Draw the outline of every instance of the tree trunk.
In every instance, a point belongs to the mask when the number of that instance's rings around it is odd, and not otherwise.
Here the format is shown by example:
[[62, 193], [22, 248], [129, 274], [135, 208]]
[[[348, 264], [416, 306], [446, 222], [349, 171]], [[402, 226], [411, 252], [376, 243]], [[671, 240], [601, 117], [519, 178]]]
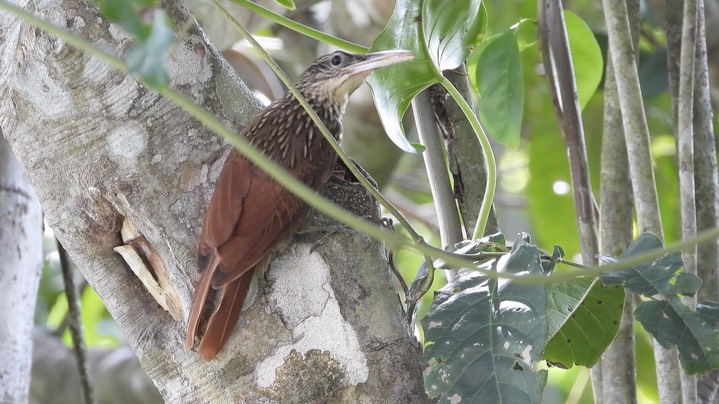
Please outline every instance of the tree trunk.
[[32, 330], [37, 292], [42, 271], [42, 211], [30, 184], [4, 138], [0, 127], [0, 292], [0, 359], [0, 403], [19, 403], [26, 402], [28, 398], [32, 353], [32, 341], [29, 337]]
[[[334, 235], [312, 252], [305, 238], [283, 250], [260, 283], [256, 301], [245, 311], [224, 350], [213, 362], [205, 363], [196, 352], [183, 350], [187, 313], [197, 275], [193, 261], [195, 245], [209, 197], [227, 150], [222, 141], [173, 104], [97, 60], [16, 19], [3, 18], [0, 28], [4, 34], [2, 67], [0, 117], [15, 154], [35, 184], [48, 221], [92, 287], [98, 292], [166, 402], [309, 402], [319, 400], [338, 402], [426, 402], [418, 359], [420, 354], [403, 316], [401, 305], [389, 282], [388, 267], [383, 247], [362, 235]], [[260, 108], [254, 99], [197, 26], [193, 24], [175, 47], [168, 63], [172, 85], [236, 130]], [[78, 0], [37, 4], [33, 13], [122, 56], [133, 43], [115, 26], [108, 25], [92, 3]], [[356, 184], [332, 183], [325, 190], [330, 197], [375, 221], [380, 218], [376, 203]], [[143, 283], [113, 248], [144, 243], [157, 254]], [[185, 27], [188, 18], [184, 9], [173, 2], [164, 3], [176, 27]], [[120, 232], [123, 223], [135, 225], [142, 238], [123, 242]]]

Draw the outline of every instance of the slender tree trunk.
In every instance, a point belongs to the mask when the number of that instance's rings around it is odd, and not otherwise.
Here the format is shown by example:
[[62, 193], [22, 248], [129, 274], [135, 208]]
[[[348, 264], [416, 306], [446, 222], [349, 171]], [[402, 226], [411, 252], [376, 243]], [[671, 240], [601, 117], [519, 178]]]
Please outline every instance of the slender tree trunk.
[[[609, 49], [614, 69], [627, 147], [637, 221], [640, 232], [652, 232], [663, 240], [663, 233], [649, 142], [649, 132], [640, 89], [636, 60], [636, 48], [632, 46], [631, 33], [626, 2], [615, 2], [604, 0], [603, 5], [609, 36]], [[657, 379], [661, 403], [677, 403], [682, 401], [682, 392], [680, 378], [680, 368], [676, 348], [666, 350], [657, 341], [653, 340]]]
[[[255, 402], [260, 401], [307, 402], [320, 398], [336, 402], [426, 402], [419, 363], [419, 351], [403, 317], [401, 305], [390, 285], [384, 248], [360, 235], [339, 234], [328, 239], [312, 254], [310, 238], [283, 250], [262, 280], [254, 303], [245, 311], [225, 348], [215, 360], [206, 364], [195, 352], [183, 350], [187, 311], [197, 276], [193, 261], [195, 245], [207, 202], [227, 149], [220, 140], [179, 108], [101, 62], [16, 19], [3, 18], [0, 27], [5, 34], [1, 58], [0, 115], [18, 159], [36, 185], [49, 223], [88, 281], [103, 300], [166, 402]], [[177, 27], [190, 27], [174, 48], [168, 63], [172, 85], [236, 130], [258, 110], [258, 104], [197, 26], [189, 23], [187, 13], [178, 2], [164, 2], [164, 6]], [[115, 26], [108, 25], [91, 1], [70, 0], [31, 6], [32, 12], [122, 56], [133, 43]], [[325, 191], [336, 201], [373, 220], [379, 220], [378, 206], [358, 185], [344, 183], [330, 184]], [[141, 242], [158, 255], [147, 278], [153, 295], [113, 248]], [[122, 225], [133, 224], [140, 236], [131, 243], [123, 240], [120, 233]]]
[[[619, 257], [632, 241], [632, 203], [633, 199], [625, 137], [613, 66], [610, 55], [606, 62], [603, 129], [602, 140], [600, 192], [600, 254]], [[635, 336], [634, 333], [633, 294], [627, 293], [624, 304], [624, 311], [617, 336], [613, 342], [604, 353], [598, 365], [601, 369], [602, 381], [601, 397], [598, 401], [605, 403], [637, 403]], [[635, 47], [638, 41], [640, 24], [639, 0], [627, 1], [627, 9], [632, 37], [632, 42]]]
[[0, 355], [0, 403], [20, 403], [28, 401], [32, 352], [32, 340], [28, 337], [32, 331], [37, 291], [42, 270], [42, 212], [31, 185], [13, 155], [0, 127], [0, 292]]

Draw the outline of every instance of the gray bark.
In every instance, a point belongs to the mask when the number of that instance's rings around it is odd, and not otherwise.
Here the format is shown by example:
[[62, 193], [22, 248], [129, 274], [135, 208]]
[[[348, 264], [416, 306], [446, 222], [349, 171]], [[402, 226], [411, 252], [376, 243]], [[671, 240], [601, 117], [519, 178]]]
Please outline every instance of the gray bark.
[[21, 403], [27, 401], [30, 379], [32, 343], [28, 336], [32, 330], [37, 292], [42, 268], [42, 212], [32, 187], [3, 136], [7, 129], [0, 125], [0, 292], [0, 359], [0, 403]]
[[[600, 229], [599, 250], [602, 255], [619, 256], [632, 242], [632, 204], [633, 196], [621, 109], [619, 104], [614, 69], [609, 56], [606, 65], [600, 183]], [[633, 310], [633, 295], [629, 292], [625, 298], [623, 314], [617, 336], [602, 356], [598, 365], [601, 369], [602, 381], [601, 397], [597, 397], [597, 403], [637, 403], [636, 380], [636, 363]], [[627, 1], [627, 6], [633, 45], [637, 45], [640, 23], [639, 0]]]
[[[639, 83], [636, 61], [636, 51], [632, 44], [627, 8], [624, 2], [615, 2], [604, 0], [603, 4], [609, 37], [609, 50], [614, 68], [628, 154], [638, 227], [640, 232], [651, 232], [663, 239], [663, 233], [649, 142], [649, 133]], [[660, 400], [664, 403], [676, 403], [681, 401], [682, 394], [679, 370], [680, 369], [676, 349], [666, 350], [657, 342], [653, 341]]]
[[[417, 348], [404, 320], [399, 300], [390, 285], [384, 248], [360, 235], [336, 235], [310, 254], [307, 242], [292, 245], [281, 253], [261, 283], [255, 302], [246, 310], [223, 352], [213, 361], [205, 364], [195, 352], [182, 350], [193, 284], [197, 278], [193, 260], [195, 244], [209, 196], [227, 150], [220, 140], [176, 106], [102, 63], [15, 19], [4, 18], [0, 27], [4, 33], [0, 117], [17, 157], [35, 184], [49, 223], [90, 284], [97, 291], [166, 402], [304, 402], [328, 397], [341, 402], [425, 402]], [[258, 110], [258, 104], [197, 27], [192, 27], [175, 47], [169, 61], [171, 84], [236, 130]], [[39, 5], [32, 12], [122, 56], [132, 41], [98, 15], [96, 7], [87, 1], [66, 1]], [[156, 300], [113, 248], [123, 245], [119, 231], [123, 222], [132, 222], [163, 264], [153, 268], [163, 299]], [[326, 193], [344, 205], [367, 212], [372, 220], [378, 220], [378, 207], [362, 190], [353, 184], [331, 184]], [[165, 5], [177, 28], [184, 26], [187, 18], [180, 6], [170, 1]]]
[[[600, 205], [600, 253], [609, 256], [619, 256], [632, 242], [632, 191], [623, 129], [621, 123], [621, 113], [618, 103], [614, 70], [609, 60], [606, 73], [604, 102], [605, 107], [603, 124]], [[599, 365], [602, 376], [602, 395], [595, 401], [606, 403], [637, 403], [634, 339], [633, 295], [629, 293], [625, 296], [624, 309], [617, 337], [603, 355]]]
[[[716, 227], [719, 223], [719, 182], [717, 168], [715, 141], [713, 125], [713, 114], [710, 97], [709, 71], [707, 49], [707, 42], [713, 42], [706, 35], [704, 1], [697, 2], [696, 49], [691, 56], [695, 59], [694, 86], [692, 94], [683, 94], [680, 90], [680, 82], [683, 76], [679, 68], [680, 52], [683, 24], [682, 17], [674, 12], [665, 15], [665, 29], [667, 33], [669, 78], [670, 89], [672, 97], [675, 127], [678, 126], [683, 113], [678, 110], [682, 102], [688, 102], [687, 97], [693, 97], [692, 124], [693, 128], [694, 178], [695, 183], [696, 219], [697, 230], [701, 231]], [[697, 245], [696, 272], [703, 281], [697, 297], [697, 301], [714, 300], [719, 293], [719, 240]], [[700, 377], [696, 399], [689, 402], [714, 402], [719, 384], [719, 372], [713, 371]], [[682, 8], [684, 2], [679, 0], [666, 0], [666, 7]], [[717, 9], [716, 3], [709, 3], [706, 12], [707, 17], [711, 19], [711, 8]], [[718, 36], [714, 35], [713, 43], [717, 41]]]
[[[693, 114], [695, 166], [695, 183], [697, 218], [697, 230], [701, 231], [716, 227], [719, 222], [719, 183], [717, 177], [717, 168], [713, 122], [713, 113], [710, 101], [706, 41], [699, 39], [705, 37], [703, 13], [701, 9], [698, 13], [699, 20], [697, 26], [697, 48], [694, 56], [696, 60], [695, 69], [694, 102]], [[680, 47], [682, 28], [682, 20], [680, 15], [668, 13], [665, 23], [668, 45], [668, 60], [669, 82], [673, 103], [674, 122], [678, 122], [679, 81], [681, 76], [679, 71]], [[717, 268], [719, 260], [719, 241], [698, 245], [697, 270], [703, 282], [699, 292], [699, 300], [712, 300], [719, 294], [719, 272]], [[667, 6], [681, 8], [684, 1], [672, 0], [667, 2]]]
[[[426, 169], [437, 217], [440, 233], [441, 246], [450, 246], [464, 239], [459, 213], [449, 177], [445, 160], [444, 144], [441, 138], [430, 97], [431, 91], [427, 89], [418, 94], [412, 101], [412, 109], [416, 124], [417, 133], [421, 143], [427, 148], [422, 154]], [[449, 281], [456, 277], [452, 271], [447, 271]]]

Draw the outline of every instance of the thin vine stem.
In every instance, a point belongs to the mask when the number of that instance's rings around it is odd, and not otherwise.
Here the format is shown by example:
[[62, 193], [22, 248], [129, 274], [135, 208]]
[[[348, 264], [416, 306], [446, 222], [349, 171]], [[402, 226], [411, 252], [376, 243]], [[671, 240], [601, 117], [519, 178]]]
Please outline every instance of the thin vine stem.
[[368, 52], [368, 48], [358, 44], [333, 36], [321, 31], [295, 21], [251, 1], [245, 0], [230, 0], [234, 3], [241, 6], [278, 24], [308, 37], [354, 53], [359, 53], [363, 54]]
[[485, 155], [487, 178], [485, 189], [485, 194], [480, 209], [472, 238], [477, 240], [483, 236], [490, 214], [493, 201], [495, 196], [497, 172], [496, 171], [496, 162], [493, 151], [486, 132], [474, 113], [471, 107], [461, 95], [454, 85], [447, 79], [443, 75], [439, 74], [440, 83], [448, 92], [453, 98], [465, 115], [473, 129], [480, 143]]
[[422, 236], [416, 231], [409, 221], [404, 216], [365, 176], [357, 167], [328, 130], [322, 121], [316, 113], [275, 61], [244, 27], [216, 0], [214, 0], [212, 4], [215, 9], [222, 14], [259, 53], [262, 59], [268, 64], [299, 102], [310, 116], [317, 127], [350, 171], [359, 181], [386, 210], [396, 218], [407, 231], [415, 242], [423, 240]]
[[[465, 115], [479, 141], [485, 156], [487, 178], [484, 197], [482, 202], [473, 234], [471, 239], [478, 239], [483, 236], [488, 222], [495, 193], [496, 185], [496, 162], [492, 148], [485, 130], [477, 118], [471, 107], [462, 96], [456, 88], [442, 73], [439, 67], [432, 63], [428, 63], [438, 81], [452, 97]], [[428, 60], [433, 60], [426, 42], [420, 40], [421, 49], [425, 54]], [[418, 24], [419, 38], [424, 38], [423, 24]]]

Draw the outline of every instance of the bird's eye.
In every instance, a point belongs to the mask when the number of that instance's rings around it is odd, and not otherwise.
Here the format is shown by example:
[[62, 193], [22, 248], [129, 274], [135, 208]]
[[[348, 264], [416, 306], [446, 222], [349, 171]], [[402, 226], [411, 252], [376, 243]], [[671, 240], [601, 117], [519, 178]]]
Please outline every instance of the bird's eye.
[[331, 57], [330, 62], [332, 66], [338, 66], [342, 63], [343, 59], [341, 55], [340, 54], [336, 54]]

